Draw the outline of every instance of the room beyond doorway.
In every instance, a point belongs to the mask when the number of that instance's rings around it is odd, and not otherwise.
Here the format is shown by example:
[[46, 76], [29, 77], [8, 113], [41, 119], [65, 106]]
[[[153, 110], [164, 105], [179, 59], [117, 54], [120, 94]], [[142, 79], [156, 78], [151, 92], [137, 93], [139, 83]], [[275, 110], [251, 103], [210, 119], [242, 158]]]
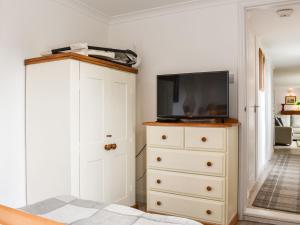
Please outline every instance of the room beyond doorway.
[[[300, 3], [295, 4], [278, 4], [246, 9], [246, 45], [247, 95], [247, 137], [246, 141], [247, 147], [247, 201], [246, 218], [265, 218], [265, 221], [275, 224], [292, 224], [300, 222], [300, 187], [300, 152], [300, 104], [297, 100], [297, 95], [300, 101], [300, 88], [298, 93], [298, 86], [300, 87], [300, 33], [297, 29], [300, 25]], [[294, 115], [295, 111], [299, 111], [299, 115]], [[289, 116], [288, 111], [293, 111]], [[299, 120], [299, 131], [298, 128], [298, 118]], [[297, 83], [299, 78], [299, 86]]]

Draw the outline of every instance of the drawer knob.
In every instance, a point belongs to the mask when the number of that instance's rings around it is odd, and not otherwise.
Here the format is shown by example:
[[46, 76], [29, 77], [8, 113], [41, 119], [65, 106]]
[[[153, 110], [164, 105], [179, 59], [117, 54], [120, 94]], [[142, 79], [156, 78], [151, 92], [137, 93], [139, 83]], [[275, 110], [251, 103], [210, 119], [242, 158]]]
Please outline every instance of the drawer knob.
[[159, 206], [161, 206], [163, 204], [159, 201], [158, 201], [155, 203]]
[[161, 183], [161, 180], [159, 179], [158, 178], [156, 182], [158, 183], [156, 184], [159, 184]]
[[202, 137], [201, 141], [202, 139], [202, 142], [206, 142], [207, 140], [207, 138], [206, 137]]
[[167, 139], [167, 136], [166, 135], [162, 135], [162, 139], [165, 140]]
[[212, 166], [212, 162], [207, 162], [207, 166], [210, 167]]
[[211, 210], [207, 210], [206, 212], [209, 216], [210, 214], [211, 216], [212, 212]]
[[208, 186], [207, 185], [207, 189], [206, 187], [207, 191], [212, 191], [212, 187]]
[[157, 161], [160, 162], [162, 160], [161, 157], [157, 157]]

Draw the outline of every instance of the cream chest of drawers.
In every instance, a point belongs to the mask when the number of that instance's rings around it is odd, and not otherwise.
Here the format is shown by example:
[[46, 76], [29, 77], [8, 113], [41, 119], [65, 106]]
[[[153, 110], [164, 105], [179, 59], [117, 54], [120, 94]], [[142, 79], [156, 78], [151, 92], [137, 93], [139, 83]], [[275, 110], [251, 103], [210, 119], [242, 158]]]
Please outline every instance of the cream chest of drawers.
[[147, 125], [147, 211], [184, 217], [189, 218], [210, 224], [231, 225], [236, 223], [237, 215], [237, 190], [238, 168], [238, 122], [215, 124], [201, 124], [181, 123], [177, 124], [149, 122], [144, 124]]

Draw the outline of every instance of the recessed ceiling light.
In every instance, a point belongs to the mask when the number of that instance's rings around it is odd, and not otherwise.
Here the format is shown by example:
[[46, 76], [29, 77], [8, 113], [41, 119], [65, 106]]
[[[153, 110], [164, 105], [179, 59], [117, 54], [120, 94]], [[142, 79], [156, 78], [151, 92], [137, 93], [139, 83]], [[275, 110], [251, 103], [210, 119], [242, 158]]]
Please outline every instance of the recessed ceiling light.
[[284, 9], [279, 9], [276, 11], [279, 16], [282, 17], [290, 17], [294, 11], [292, 8], [282, 8]]

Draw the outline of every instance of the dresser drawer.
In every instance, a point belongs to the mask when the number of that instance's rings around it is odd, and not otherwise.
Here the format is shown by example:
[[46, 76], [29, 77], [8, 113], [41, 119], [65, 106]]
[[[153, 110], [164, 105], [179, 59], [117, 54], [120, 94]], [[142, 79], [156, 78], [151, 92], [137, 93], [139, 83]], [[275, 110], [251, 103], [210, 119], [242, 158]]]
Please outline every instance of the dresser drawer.
[[180, 127], [174, 127], [154, 126], [149, 126], [151, 127], [147, 127], [147, 142], [149, 146], [161, 147], [182, 148], [184, 147], [184, 128]]
[[148, 163], [147, 164], [149, 169], [158, 169], [175, 171], [182, 172], [186, 172], [211, 175], [223, 176], [225, 171], [225, 157], [224, 153], [210, 152], [191, 151], [181, 150], [174, 150], [154, 148], [147, 148], [147, 159]]
[[203, 150], [207, 149], [217, 151], [224, 151], [226, 146], [226, 130], [223, 128], [197, 128], [189, 127], [185, 129], [185, 148], [197, 150]]
[[210, 198], [220, 200], [225, 200], [225, 193], [224, 195], [225, 188], [225, 178], [207, 176], [183, 173], [162, 171], [158, 170], [148, 170], [147, 176], [147, 180], [148, 190], [153, 190], [185, 195], [200, 197]]
[[168, 194], [157, 192], [150, 191], [148, 194], [148, 199], [147, 210], [153, 212], [163, 213], [192, 218], [197, 220], [204, 221], [221, 224], [224, 218], [224, 203], [216, 201], [202, 199], [182, 196], [172, 194]]

